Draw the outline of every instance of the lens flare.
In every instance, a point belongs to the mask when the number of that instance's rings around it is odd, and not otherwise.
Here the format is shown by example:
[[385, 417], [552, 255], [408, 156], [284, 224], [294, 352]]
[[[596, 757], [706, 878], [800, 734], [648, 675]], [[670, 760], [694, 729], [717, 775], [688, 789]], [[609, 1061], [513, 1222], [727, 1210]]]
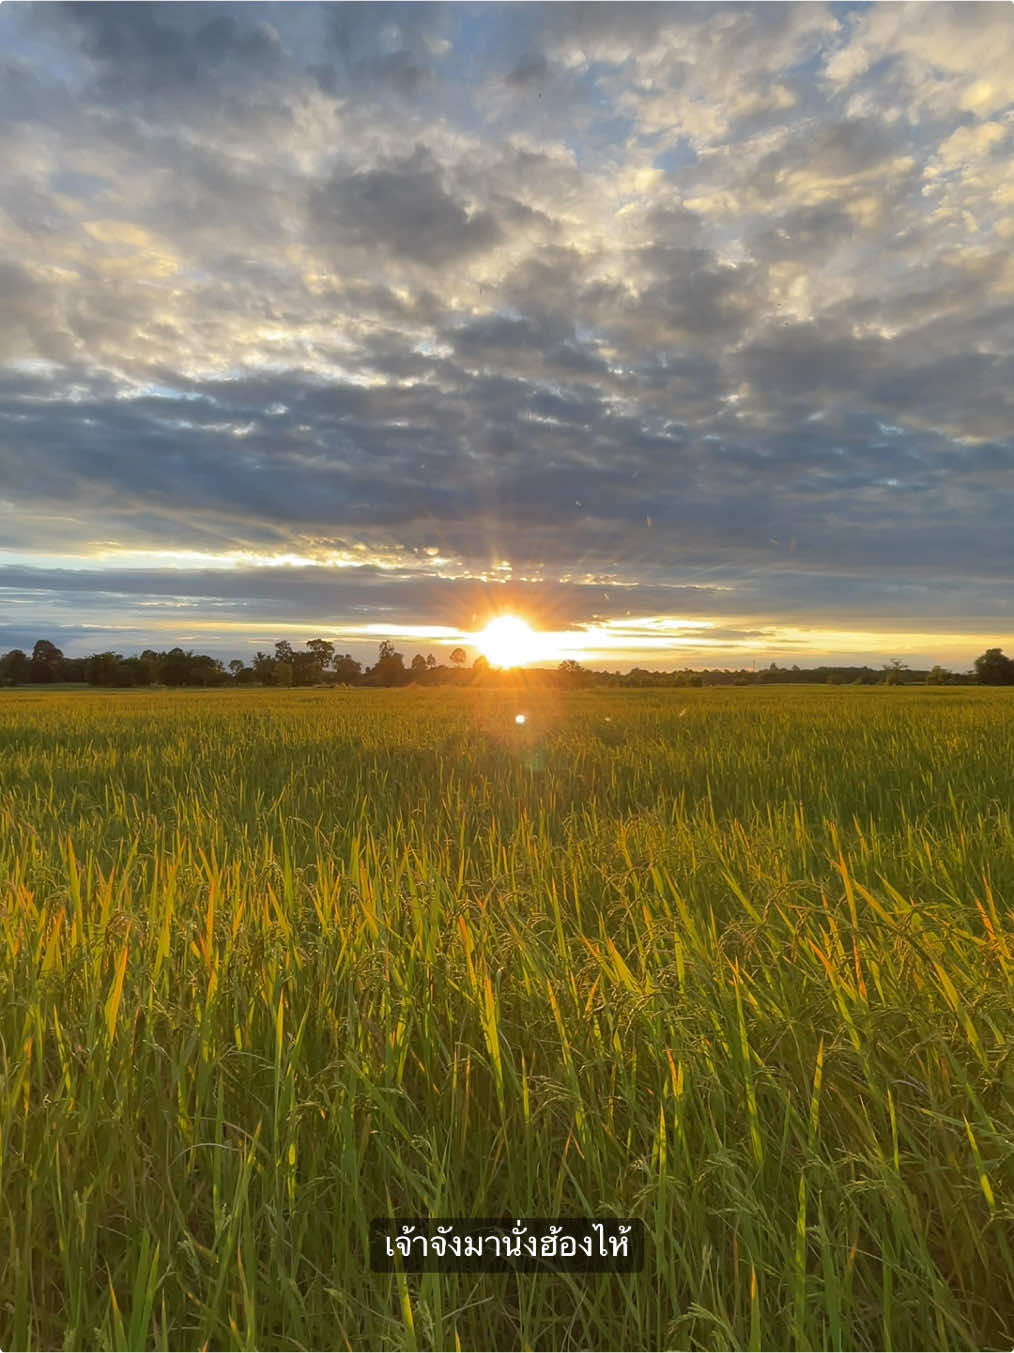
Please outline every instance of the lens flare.
[[516, 667], [535, 660], [542, 655], [543, 641], [524, 620], [512, 615], [501, 615], [490, 621], [484, 629], [475, 636], [475, 644], [491, 664], [498, 667]]

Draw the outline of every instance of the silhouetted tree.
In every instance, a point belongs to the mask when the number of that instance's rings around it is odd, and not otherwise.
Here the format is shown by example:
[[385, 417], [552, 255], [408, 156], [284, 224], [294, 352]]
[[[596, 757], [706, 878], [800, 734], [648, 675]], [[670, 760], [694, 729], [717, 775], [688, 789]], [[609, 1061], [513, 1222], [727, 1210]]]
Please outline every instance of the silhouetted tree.
[[240, 673], [244, 667], [242, 660], [237, 659], [233, 659], [228, 662], [228, 667], [234, 679], [238, 679]]
[[141, 657], [134, 656], [123, 659], [117, 674], [118, 684], [133, 686], [148, 686], [154, 683], [157, 676], [157, 665]]
[[583, 684], [587, 675], [579, 662], [574, 659], [565, 659], [560, 662], [558, 669], [560, 680], [567, 686], [577, 686]]
[[1014, 685], [1014, 660], [1008, 657], [998, 648], [991, 648], [974, 661], [974, 665], [978, 683], [989, 685]]
[[167, 685], [176, 687], [185, 686], [214, 686], [222, 684], [228, 679], [223, 664], [211, 656], [175, 648], [166, 655], [161, 665], [161, 680]]
[[362, 670], [361, 664], [347, 653], [334, 658], [334, 668], [338, 682], [352, 684], [359, 679]]
[[185, 651], [177, 646], [164, 655], [160, 667], [161, 680], [167, 685], [177, 687], [188, 684], [188, 677], [193, 654]]
[[457, 647], [449, 655], [451, 663], [458, 668], [463, 667], [467, 660], [467, 656], [463, 648]]
[[0, 685], [15, 685], [26, 684], [31, 680], [32, 666], [31, 662], [22, 649], [12, 649], [0, 659]]
[[101, 686], [114, 686], [120, 684], [119, 675], [123, 660], [120, 654], [109, 651], [92, 655], [85, 661], [85, 679], [89, 684]]
[[273, 679], [275, 667], [275, 660], [262, 651], [258, 651], [255, 655], [252, 667], [256, 680], [266, 685], [273, 684]]
[[881, 665], [884, 675], [881, 680], [882, 684], [891, 685], [896, 685], [901, 684], [902, 680], [901, 674], [908, 670], [906, 665], [899, 659], [892, 659], [889, 663]]
[[328, 641], [318, 638], [308, 642], [307, 648], [314, 658], [321, 672], [330, 666], [334, 657], [334, 645]]
[[392, 643], [386, 640], [380, 643], [378, 661], [369, 673], [371, 684], [390, 686], [402, 684], [408, 677], [403, 661], [403, 655], [395, 651]]
[[59, 671], [63, 658], [62, 652], [48, 640], [39, 640], [34, 645], [31, 662], [31, 681], [37, 683], [49, 683], [59, 679]]
[[317, 684], [322, 680], [323, 672], [322, 664], [315, 653], [309, 650], [295, 653], [292, 665], [292, 684], [298, 686], [309, 686]]

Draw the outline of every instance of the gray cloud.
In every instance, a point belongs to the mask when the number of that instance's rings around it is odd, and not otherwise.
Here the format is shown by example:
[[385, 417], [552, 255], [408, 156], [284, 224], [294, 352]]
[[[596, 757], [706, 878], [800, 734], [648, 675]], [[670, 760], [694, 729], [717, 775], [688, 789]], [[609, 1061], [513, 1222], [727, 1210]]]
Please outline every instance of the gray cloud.
[[510, 86], [520, 89], [538, 88], [545, 83], [550, 71], [550, 67], [543, 53], [525, 53], [505, 78], [505, 82]]
[[69, 3], [56, 6], [57, 14], [37, 16], [58, 32], [77, 39], [77, 49], [96, 67], [98, 96], [114, 101], [126, 98], [145, 101], [161, 90], [191, 93], [195, 86], [208, 85], [228, 76], [237, 81], [270, 77], [281, 61], [281, 48], [277, 34], [266, 18], [227, 4], [188, 5], [184, 4], [155, 5], [126, 3], [113, 10], [101, 3]]
[[311, 196], [310, 215], [325, 245], [346, 243], [369, 248], [378, 246], [411, 260], [435, 266], [493, 248], [503, 236], [492, 214], [483, 208], [471, 211], [445, 187], [439, 166], [421, 145], [410, 156], [382, 167], [336, 177]]
[[[869, 614], [911, 616], [919, 572], [938, 581], [919, 601], [928, 618], [945, 578], [1004, 622], [1000, 584], [1010, 577], [1014, 275], [1010, 266], [1010, 87], [978, 38], [962, 38], [952, 5], [846, 14], [818, 6], [452, 6], [4, 6], [0, 128], [10, 169], [0, 193], [0, 529], [9, 552], [89, 555], [110, 539], [125, 547], [318, 554], [362, 548], [370, 558], [413, 560], [411, 579], [339, 571], [346, 603], [445, 614], [480, 603], [425, 562], [431, 547], [463, 578], [509, 558], [516, 574], [616, 576], [640, 584], [641, 606], [670, 614], [704, 595], [679, 588], [721, 570], [738, 598], [731, 618], [831, 612], [838, 596], [862, 596]], [[194, 603], [283, 604], [269, 592], [234, 598], [228, 573], [210, 570]], [[321, 570], [284, 574], [284, 608], [318, 607]], [[908, 88], [919, 69], [941, 98], [897, 111], [896, 79]], [[122, 592], [110, 611], [169, 596], [153, 586]], [[1012, 39], [989, 11], [993, 49]], [[593, 613], [566, 603], [567, 624]]]

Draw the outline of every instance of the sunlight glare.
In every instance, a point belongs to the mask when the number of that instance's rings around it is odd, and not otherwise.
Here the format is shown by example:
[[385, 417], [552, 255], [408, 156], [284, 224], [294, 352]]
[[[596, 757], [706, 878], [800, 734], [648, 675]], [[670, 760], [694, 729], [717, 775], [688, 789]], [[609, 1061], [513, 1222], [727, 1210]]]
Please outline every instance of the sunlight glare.
[[542, 654], [543, 642], [541, 636], [537, 635], [524, 620], [512, 615], [500, 615], [489, 622], [483, 631], [475, 636], [475, 644], [492, 665], [499, 667], [513, 667], [535, 660]]

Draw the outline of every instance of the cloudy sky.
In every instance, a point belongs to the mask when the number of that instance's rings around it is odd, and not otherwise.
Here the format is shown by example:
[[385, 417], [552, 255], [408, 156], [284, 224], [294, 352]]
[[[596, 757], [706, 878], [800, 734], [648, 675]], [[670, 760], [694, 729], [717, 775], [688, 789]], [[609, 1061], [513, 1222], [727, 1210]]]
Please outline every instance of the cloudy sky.
[[499, 611], [512, 611], [553, 636], [546, 653], [613, 667], [887, 660], [967, 666], [986, 647], [1014, 643], [1014, 4], [387, 5], [5, 4], [0, 19], [0, 651], [47, 636], [69, 653], [183, 645], [229, 657], [321, 635], [367, 659], [382, 638], [441, 657]]

